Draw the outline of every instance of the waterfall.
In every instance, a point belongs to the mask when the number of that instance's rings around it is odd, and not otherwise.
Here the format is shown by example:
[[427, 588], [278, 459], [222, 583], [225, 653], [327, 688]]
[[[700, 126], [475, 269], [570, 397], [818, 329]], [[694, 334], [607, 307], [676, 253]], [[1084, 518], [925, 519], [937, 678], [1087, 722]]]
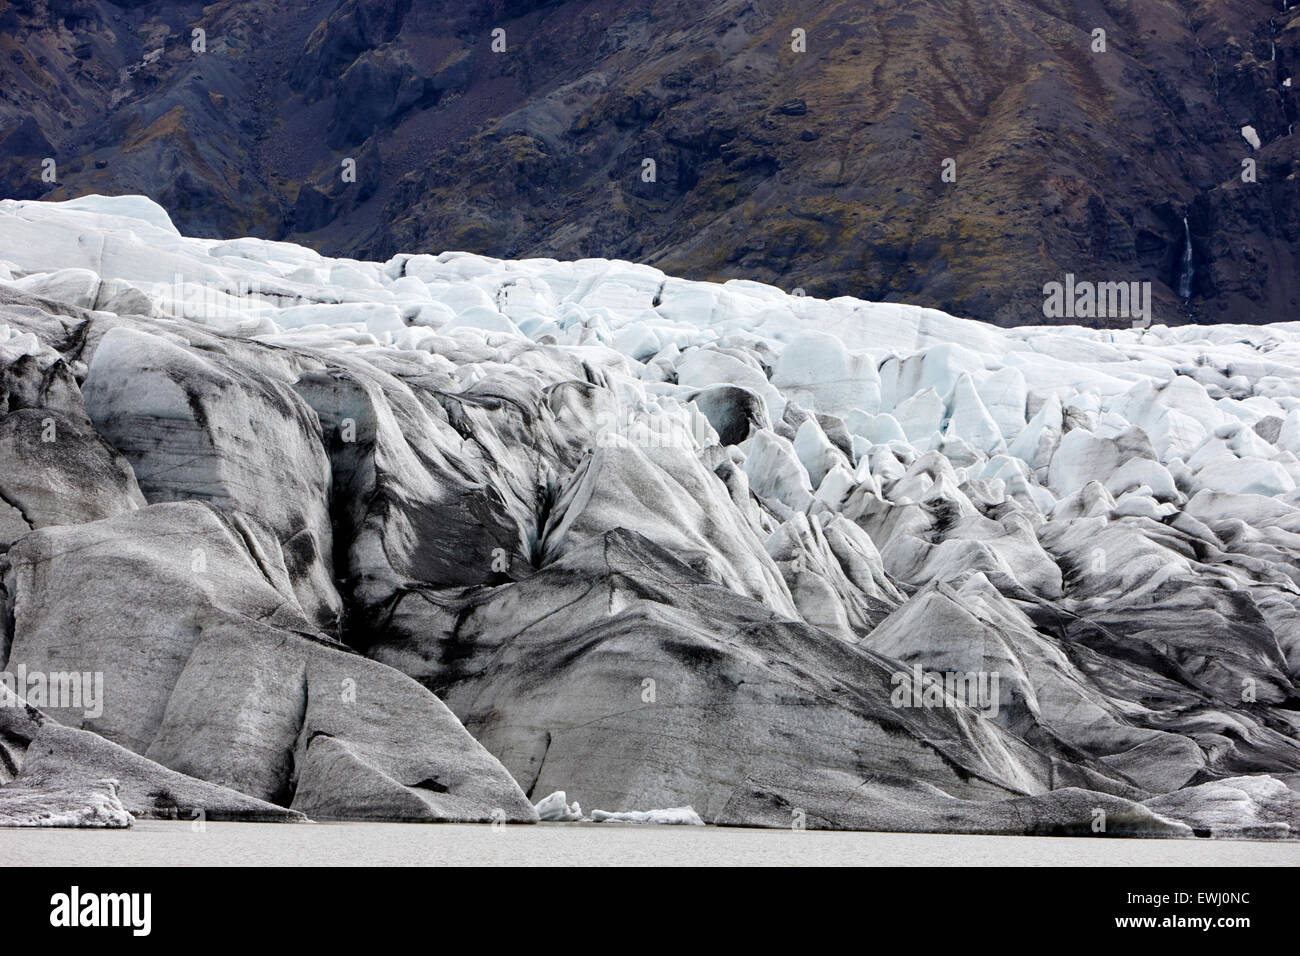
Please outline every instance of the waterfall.
[[1178, 282], [1178, 295], [1185, 301], [1191, 299], [1194, 274], [1194, 260], [1192, 242], [1187, 217], [1183, 218], [1185, 241], [1181, 262], [1181, 267]]

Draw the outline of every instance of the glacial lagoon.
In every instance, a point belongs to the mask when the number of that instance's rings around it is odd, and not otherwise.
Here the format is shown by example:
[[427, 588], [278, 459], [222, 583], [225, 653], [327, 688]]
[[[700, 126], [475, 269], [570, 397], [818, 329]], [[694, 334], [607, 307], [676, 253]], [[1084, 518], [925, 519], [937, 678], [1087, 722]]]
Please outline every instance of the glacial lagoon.
[[207, 823], [202, 832], [186, 821], [142, 821], [127, 830], [48, 829], [0, 831], [0, 866], [182, 866], [265, 865], [388, 866], [528, 865], [675, 866], [936, 866], [1300, 866], [1300, 841], [1157, 840], [770, 830], [733, 828], [591, 824], [545, 824], [529, 826], [364, 823], [308, 824]]

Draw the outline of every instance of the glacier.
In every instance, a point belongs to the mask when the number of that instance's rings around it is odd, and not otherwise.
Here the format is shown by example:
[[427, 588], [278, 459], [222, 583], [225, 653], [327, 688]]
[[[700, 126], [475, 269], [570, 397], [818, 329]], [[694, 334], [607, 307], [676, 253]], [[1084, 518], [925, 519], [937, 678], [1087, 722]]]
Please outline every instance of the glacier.
[[[574, 818], [578, 803], [620, 820], [644, 807], [689, 807], [709, 824], [991, 833], [1295, 838], [1300, 818], [1300, 323], [1132, 328], [995, 327], [915, 306], [795, 295], [751, 281], [696, 282], [626, 261], [500, 260], [466, 253], [402, 254], [382, 263], [329, 258], [288, 242], [184, 238], [148, 198], [91, 196], [60, 203], [0, 200], [0, 671], [103, 673], [103, 714], [4, 697], [0, 711], [0, 822], [73, 819], [68, 794], [139, 817], [523, 822]], [[995, 690], [995, 702], [960, 699], [963, 678]], [[923, 672], [951, 678], [901, 695], [893, 692]]]

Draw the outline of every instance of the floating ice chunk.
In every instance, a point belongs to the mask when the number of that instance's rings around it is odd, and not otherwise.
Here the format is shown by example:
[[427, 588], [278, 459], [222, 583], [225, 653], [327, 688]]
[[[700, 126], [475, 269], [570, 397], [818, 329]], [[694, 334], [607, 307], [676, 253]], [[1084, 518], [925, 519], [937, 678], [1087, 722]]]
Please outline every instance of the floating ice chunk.
[[691, 806], [643, 811], [609, 812], [595, 809], [591, 815], [592, 822], [607, 822], [632, 824], [683, 825], [704, 826], [704, 822]]
[[567, 795], [565, 791], [555, 791], [534, 805], [542, 822], [570, 822], [580, 820], [583, 815], [579, 804], [576, 800], [571, 804], [567, 803]]

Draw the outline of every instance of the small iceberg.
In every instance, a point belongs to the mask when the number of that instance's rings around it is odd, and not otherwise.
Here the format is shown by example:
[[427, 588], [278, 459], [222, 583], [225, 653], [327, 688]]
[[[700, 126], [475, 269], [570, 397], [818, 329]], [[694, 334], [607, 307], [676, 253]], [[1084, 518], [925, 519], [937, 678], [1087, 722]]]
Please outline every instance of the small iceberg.
[[580, 820], [582, 816], [580, 805], [576, 801], [571, 804], [567, 803], [567, 795], [565, 791], [556, 791], [541, 800], [535, 807], [541, 821], [552, 822], [568, 822]]
[[610, 812], [601, 810], [594, 810], [590, 818], [592, 822], [606, 822], [640, 824], [705, 826], [704, 822], [691, 806], [643, 811]]
[[589, 817], [584, 817], [579, 802], [568, 803], [566, 791], [555, 791], [534, 805], [542, 822], [604, 822], [638, 824], [704, 826], [704, 822], [691, 806], [641, 811], [614, 812], [599, 810], [593, 811]]

